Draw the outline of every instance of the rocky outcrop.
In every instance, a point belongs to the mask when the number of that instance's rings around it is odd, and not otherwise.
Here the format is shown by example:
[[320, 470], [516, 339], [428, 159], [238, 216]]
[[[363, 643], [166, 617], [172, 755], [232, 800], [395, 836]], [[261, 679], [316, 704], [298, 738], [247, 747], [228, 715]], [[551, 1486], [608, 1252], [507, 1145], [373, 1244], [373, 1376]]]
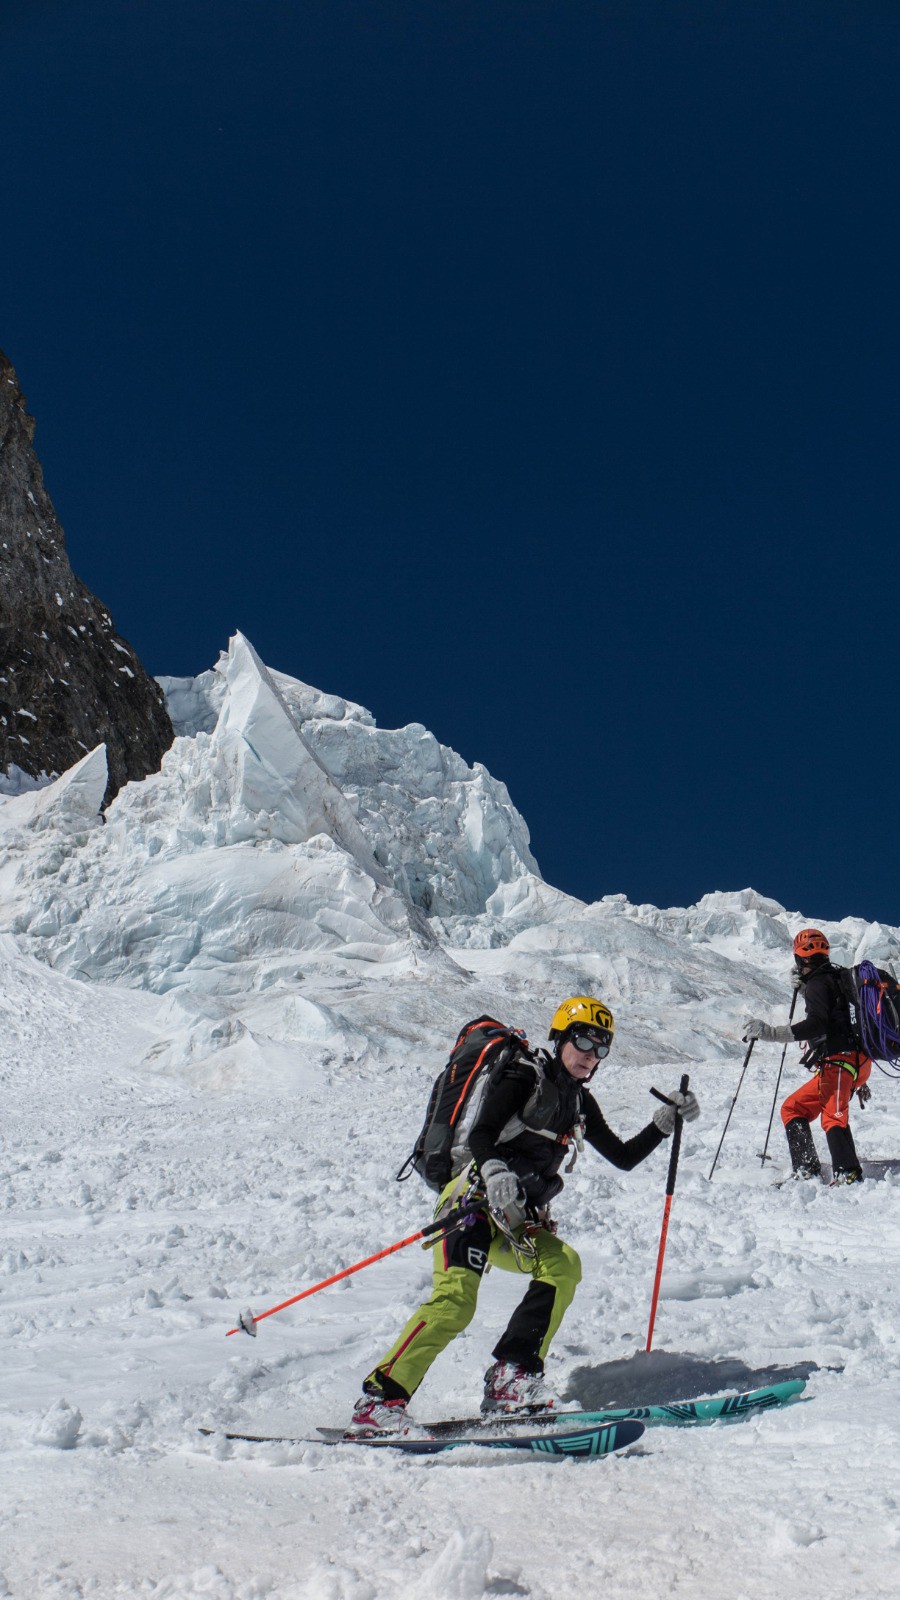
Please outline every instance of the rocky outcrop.
[[116, 629], [106, 608], [73, 574], [66, 551], [63, 532], [46, 489], [33, 442], [35, 428], [11, 365], [0, 351], [0, 772], [15, 765], [34, 778], [53, 777], [67, 770], [101, 742], [106, 745], [109, 774], [108, 801], [124, 783], [156, 771], [174, 736], [162, 692]]

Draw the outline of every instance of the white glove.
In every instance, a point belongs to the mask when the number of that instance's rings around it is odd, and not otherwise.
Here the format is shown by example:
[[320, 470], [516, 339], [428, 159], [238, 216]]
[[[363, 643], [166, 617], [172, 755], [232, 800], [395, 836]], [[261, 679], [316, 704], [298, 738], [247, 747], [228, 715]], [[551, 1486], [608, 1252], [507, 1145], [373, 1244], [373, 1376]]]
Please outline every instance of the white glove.
[[798, 990], [802, 985], [803, 979], [796, 967], [792, 967], [790, 974], [790, 979], [792, 990]]
[[742, 1038], [746, 1042], [752, 1039], [757, 1039], [768, 1042], [790, 1042], [794, 1037], [790, 1024], [773, 1025], [761, 1020], [747, 1017], [742, 1024]]
[[699, 1104], [693, 1091], [689, 1090], [684, 1095], [678, 1090], [669, 1091], [668, 1099], [673, 1103], [661, 1105], [654, 1115], [653, 1122], [664, 1135], [669, 1136], [674, 1130], [677, 1111], [685, 1121], [693, 1121], [699, 1114]]
[[518, 1178], [503, 1161], [495, 1160], [486, 1161], [481, 1168], [481, 1175], [485, 1185], [489, 1207], [493, 1210], [505, 1213], [524, 1199]]

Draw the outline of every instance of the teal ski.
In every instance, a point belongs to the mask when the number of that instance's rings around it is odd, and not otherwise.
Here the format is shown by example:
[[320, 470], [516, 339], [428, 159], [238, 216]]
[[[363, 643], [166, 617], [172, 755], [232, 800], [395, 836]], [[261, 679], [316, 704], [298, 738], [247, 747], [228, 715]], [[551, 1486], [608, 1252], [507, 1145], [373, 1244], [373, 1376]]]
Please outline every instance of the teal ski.
[[[717, 1420], [736, 1420], [789, 1403], [805, 1390], [806, 1380], [792, 1379], [747, 1392], [627, 1408], [605, 1409], [597, 1412], [577, 1411], [546, 1413], [513, 1418], [495, 1414], [425, 1423], [423, 1427], [430, 1433], [440, 1436], [485, 1427], [536, 1425], [583, 1425], [587, 1426], [636, 1419], [650, 1425], [686, 1425], [710, 1423]], [[338, 1430], [319, 1429], [326, 1438], [338, 1437]]]
[[779, 1407], [796, 1398], [805, 1388], [805, 1380], [797, 1379], [786, 1381], [748, 1392], [632, 1408], [607, 1410], [594, 1415], [615, 1419], [640, 1419], [646, 1423], [680, 1425], [711, 1422], [717, 1420], [738, 1420], [755, 1413]]
[[[469, 1446], [528, 1452], [543, 1456], [566, 1456], [580, 1458], [600, 1458], [631, 1445], [643, 1435], [646, 1426], [640, 1420], [624, 1419], [600, 1424], [589, 1423], [573, 1428], [543, 1428], [532, 1434], [518, 1432], [494, 1435], [481, 1432], [471, 1436], [455, 1433], [451, 1436], [432, 1437], [416, 1435], [346, 1439], [335, 1430], [328, 1430], [328, 1436], [315, 1440], [277, 1436], [264, 1436], [230, 1432], [223, 1434], [228, 1440], [255, 1443], [312, 1443], [320, 1445], [398, 1451], [415, 1455], [433, 1455]], [[202, 1435], [213, 1436], [217, 1430], [200, 1428]]]

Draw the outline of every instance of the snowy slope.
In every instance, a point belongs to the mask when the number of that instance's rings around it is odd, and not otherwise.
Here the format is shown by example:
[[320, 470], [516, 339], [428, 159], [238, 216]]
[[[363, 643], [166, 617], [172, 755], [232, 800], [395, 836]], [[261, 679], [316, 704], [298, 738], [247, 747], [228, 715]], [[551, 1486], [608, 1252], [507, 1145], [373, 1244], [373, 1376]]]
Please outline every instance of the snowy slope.
[[[754, 1155], [764, 1138], [781, 1047], [757, 1045], [713, 1183], [706, 1177], [741, 1069], [740, 1015], [787, 1013], [790, 936], [806, 920], [750, 892], [709, 894], [697, 907], [662, 911], [612, 897], [588, 907], [543, 883], [506, 789], [416, 728], [382, 734], [365, 711], [267, 670], [238, 636], [219, 672], [166, 684], [182, 733], [158, 776], [124, 789], [101, 824], [102, 752], [45, 789], [0, 799], [0, 1077], [4, 1108], [0, 1182], [0, 1327], [3, 1337], [0, 1594], [364, 1600], [525, 1595], [843, 1596], [896, 1594], [900, 1515], [891, 1486], [900, 1430], [897, 1406], [899, 1290], [890, 1263], [900, 1244], [900, 1177], [837, 1192], [814, 1186], [777, 1191]], [[262, 1309], [418, 1226], [429, 1214], [424, 1190], [392, 1181], [416, 1131], [430, 1080], [462, 1020], [491, 1009], [542, 1038], [556, 1001], [579, 990], [602, 993], [617, 1015], [617, 1043], [596, 1091], [613, 1126], [629, 1134], [651, 1115], [648, 1089], [690, 1072], [704, 1115], [686, 1130], [653, 1355], [642, 1355], [665, 1177], [664, 1151], [628, 1176], [585, 1154], [556, 1207], [562, 1230], [583, 1255], [585, 1276], [548, 1373], [587, 1403], [641, 1403], [808, 1372], [811, 1402], [734, 1427], [647, 1434], [643, 1453], [598, 1464], [447, 1456], [423, 1463], [303, 1445], [255, 1448], [203, 1441], [198, 1423], [305, 1434], [346, 1417], [359, 1381], [428, 1284], [428, 1258], [416, 1247], [260, 1325], [258, 1340], [224, 1338], [240, 1306]], [[474, 1409], [490, 1350], [521, 1288], [509, 1274], [490, 1274], [477, 1321], [431, 1371], [415, 1403], [419, 1416]], [[864, 1157], [900, 1155], [900, 1097], [879, 1079], [871, 1107], [854, 1120]], [[851, 920], [827, 927], [839, 959], [897, 956], [900, 933]], [[785, 1086], [798, 1081], [790, 1051]]]

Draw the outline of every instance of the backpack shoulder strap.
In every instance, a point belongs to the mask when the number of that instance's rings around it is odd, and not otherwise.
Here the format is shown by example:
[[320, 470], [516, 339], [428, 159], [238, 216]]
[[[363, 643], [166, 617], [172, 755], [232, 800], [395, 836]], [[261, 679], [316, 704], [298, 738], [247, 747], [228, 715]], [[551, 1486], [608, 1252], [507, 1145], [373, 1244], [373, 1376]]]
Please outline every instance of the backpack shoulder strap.
[[[454, 1127], [465, 1102], [470, 1086], [490, 1055], [494, 1052], [508, 1034], [507, 1030], [497, 1023], [498, 1032], [492, 1032], [483, 1045], [461, 1085], [457, 1099], [449, 1118], [449, 1126]], [[495, 1060], [489, 1063], [491, 1071], [506, 1060], [508, 1045], [498, 1051]], [[477, 1024], [472, 1024], [462, 1037], [466, 1038]], [[515, 1039], [517, 1045], [521, 1042]]]

